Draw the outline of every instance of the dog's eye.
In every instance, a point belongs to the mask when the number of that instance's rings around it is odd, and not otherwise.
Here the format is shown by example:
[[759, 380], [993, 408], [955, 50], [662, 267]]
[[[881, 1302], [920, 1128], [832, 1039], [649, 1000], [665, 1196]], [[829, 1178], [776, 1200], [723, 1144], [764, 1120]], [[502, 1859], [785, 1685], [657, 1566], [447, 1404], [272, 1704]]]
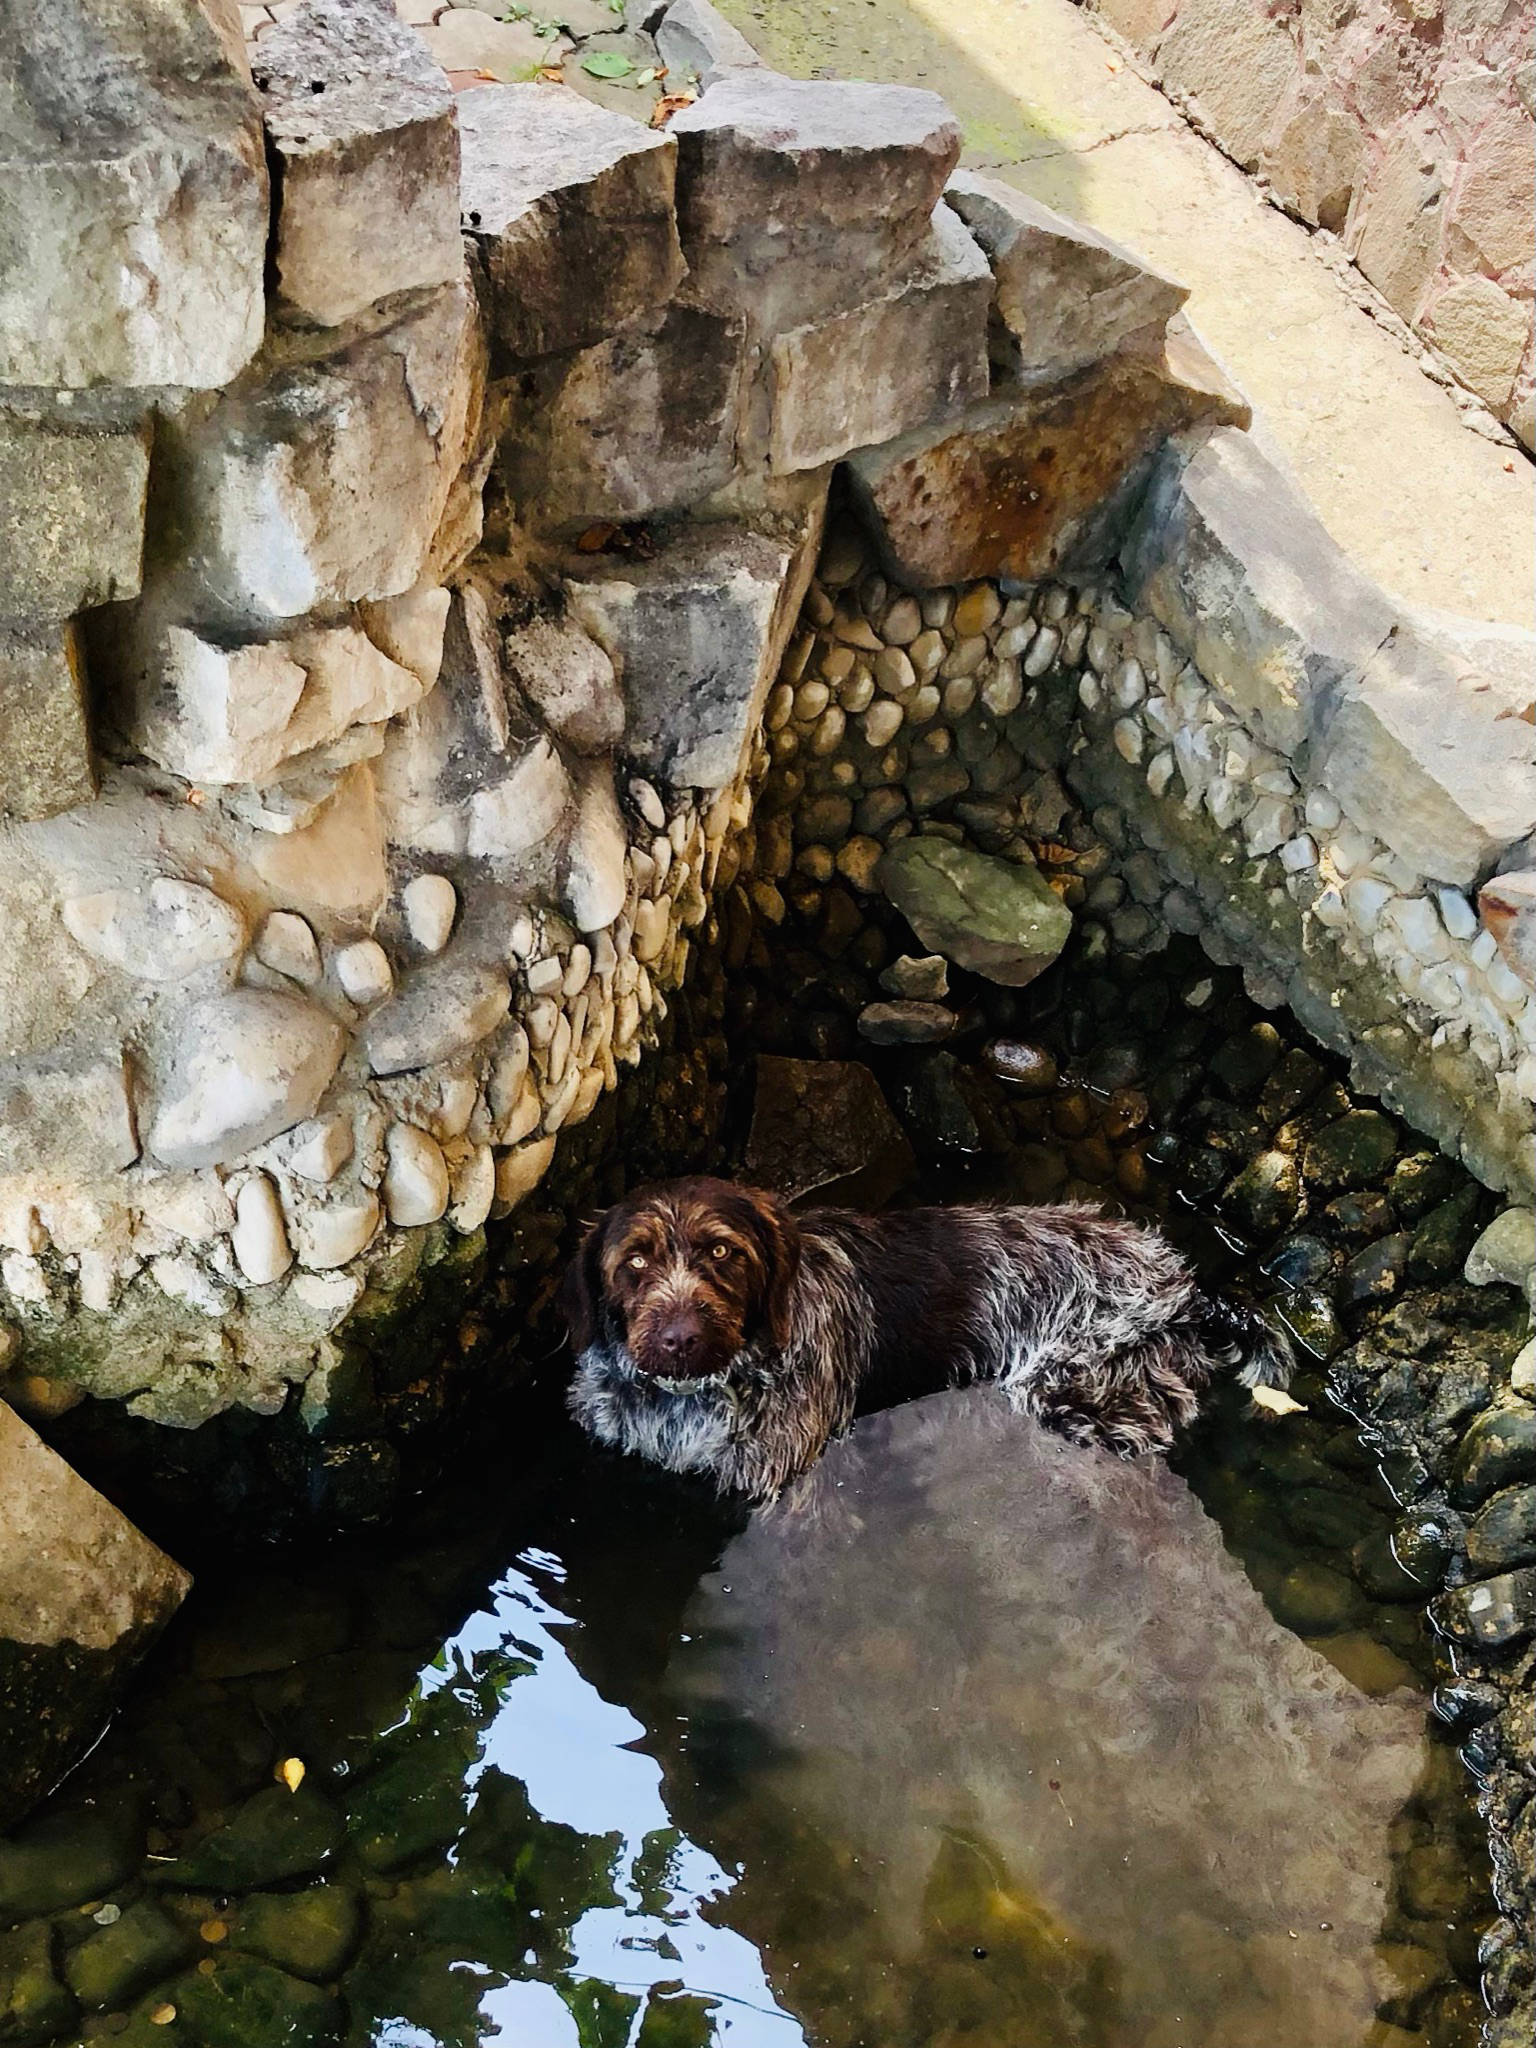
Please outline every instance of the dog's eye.
[[718, 1242], [711, 1246], [710, 1254], [711, 1258], [717, 1261], [722, 1261], [732, 1256], [734, 1248], [730, 1244], [723, 1242]]
[[630, 1269], [637, 1272], [645, 1270], [648, 1260], [638, 1253], [630, 1256], [626, 1263]]

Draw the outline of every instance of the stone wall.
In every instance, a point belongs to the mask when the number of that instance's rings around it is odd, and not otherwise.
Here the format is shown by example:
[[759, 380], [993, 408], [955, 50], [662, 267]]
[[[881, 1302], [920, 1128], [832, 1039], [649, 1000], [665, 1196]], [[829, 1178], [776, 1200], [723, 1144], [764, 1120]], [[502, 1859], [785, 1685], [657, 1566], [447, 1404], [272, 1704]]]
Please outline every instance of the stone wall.
[[[1411, 617], [1353, 575], [1243, 432], [1249, 411], [1182, 319], [1180, 287], [1005, 187], [955, 172], [958, 131], [930, 93], [778, 77], [745, 58], [700, 0], [678, 0], [705, 91], [653, 129], [553, 84], [451, 84], [384, 0], [313, 0], [261, 34], [253, 74], [224, 0], [182, 0], [171, 48], [162, 10], [91, 0], [57, 21], [55, 62], [21, 69], [17, 192], [68, 177], [106, 299], [49, 295], [47, 250], [7, 272], [0, 447], [9, 466], [0, 632], [0, 1306], [7, 1388], [43, 1414], [90, 1394], [143, 1422], [190, 1427], [233, 1412], [325, 1435], [355, 1396], [359, 1354], [397, 1341], [411, 1274], [469, 1272], [496, 1226], [515, 1260], [517, 1215], [581, 1126], [653, 1044], [700, 938], [717, 945], [731, 900], [772, 926], [775, 898], [826, 871], [914, 910], [886, 861], [903, 830], [1015, 848], [1015, 886], [949, 949], [1006, 962], [1061, 918], [1030, 853], [1067, 781], [1118, 821], [1117, 945], [1191, 928], [1357, 1063], [1357, 1072], [1496, 1186], [1529, 1189], [1536, 780], [1526, 638]], [[88, 163], [61, 160], [57, 80], [94, 67], [119, 85]], [[811, 584], [835, 469], [838, 491], [882, 555], [880, 602], [843, 603], [844, 519]], [[133, 183], [144, 126], [174, 135], [160, 183]]]
[[1532, 165], [1536, 147], [1533, 111], [1532, 8], [1523, 0], [1281, 0], [1085, 0], [1143, 56], [1156, 79], [1242, 167], [1262, 176], [1281, 205], [1305, 222], [1332, 231], [1391, 306], [1527, 446], [1532, 447]]

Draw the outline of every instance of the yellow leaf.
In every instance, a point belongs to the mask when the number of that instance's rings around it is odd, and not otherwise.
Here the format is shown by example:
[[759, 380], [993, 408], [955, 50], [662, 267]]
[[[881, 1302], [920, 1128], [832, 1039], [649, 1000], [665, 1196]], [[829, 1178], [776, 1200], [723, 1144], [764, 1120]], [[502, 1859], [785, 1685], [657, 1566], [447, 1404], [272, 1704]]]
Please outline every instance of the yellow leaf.
[[165, 2026], [170, 2024], [177, 2018], [177, 2009], [173, 2004], [165, 2003], [157, 2006], [150, 2012], [149, 2017], [151, 2023], [158, 2026]]
[[229, 1931], [227, 1923], [221, 1919], [214, 1918], [203, 1922], [198, 1930], [202, 1941], [211, 1944], [221, 1943], [227, 1938]]
[[1259, 1409], [1276, 1416], [1307, 1412], [1305, 1404], [1299, 1403], [1281, 1389], [1265, 1386], [1259, 1386], [1251, 1389], [1253, 1402]]
[[303, 1781], [306, 1767], [302, 1761], [295, 1757], [288, 1757], [277, 1766], [276, 1777], [292, 1792], [296, 1792]]

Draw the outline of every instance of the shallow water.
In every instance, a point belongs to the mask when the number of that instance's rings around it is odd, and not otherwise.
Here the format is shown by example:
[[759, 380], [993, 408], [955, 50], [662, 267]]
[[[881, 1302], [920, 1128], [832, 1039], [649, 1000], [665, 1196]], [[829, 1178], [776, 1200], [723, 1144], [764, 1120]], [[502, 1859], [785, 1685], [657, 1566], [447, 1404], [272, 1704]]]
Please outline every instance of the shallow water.
[[[400, 2048], [960, 2048], [1458, 2048], [1475, 2040], [1476, 1936], [1489, 1909], [1479, 1833], [1454, 1754], [1426, 1721], [1424, 1641], [1415, 1603], [1369, 1601], [1350, 1574], [1349, 1553], [1383, 1534], [1392, 1510], [1348, 1426], [1304, 1380], [1309, 1413], [1266, 1421], [1236, 1391], [1220, 1399], [1178, 1462], [1126, 1466], [1046, 1437], [987, 1390], [940, 1396], [865, 1421], [788, 1500], [747, 1520], [658, 1475], [591, 1453], [555, 1414], [529, 1411], [517, 1436], [391, 1530], [267, 1565], [204, 1557], [195, 1596], [108, 1739], [35, 1828], [32, 1864], [0, 1842], [0, 1916], [47, 1928], [58, 1973], [97, 1986], [98, 2009], [60, 2037], [300, 2048], [334, 2039]], [[150, 1959], [82, 1976], [77, 1954], [115, 1928], [117, 1908]], [[297, 1794], [272, 1782], [285, 1758], [305, 1766]]]

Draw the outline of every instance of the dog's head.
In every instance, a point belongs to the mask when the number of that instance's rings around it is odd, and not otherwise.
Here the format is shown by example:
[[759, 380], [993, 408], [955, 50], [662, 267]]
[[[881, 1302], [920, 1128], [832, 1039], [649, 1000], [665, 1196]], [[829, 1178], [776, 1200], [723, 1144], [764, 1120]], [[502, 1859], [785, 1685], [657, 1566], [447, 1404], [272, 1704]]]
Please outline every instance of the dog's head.
[[800, 1255], [799, 1228], [777, 1196], [702, 1177], [638, 1192], [608, 1211], [589, 1231], [567, 1275], [562, 1299], [574, 1350], [579, 1354], [599, 1338], [622, 1341], [640, 1372], [654, 1379], [704, 1379], [720, 1373], [743, 1347], [764, 1336], [777, 1347], [788, 1341], [792, 1293]]

